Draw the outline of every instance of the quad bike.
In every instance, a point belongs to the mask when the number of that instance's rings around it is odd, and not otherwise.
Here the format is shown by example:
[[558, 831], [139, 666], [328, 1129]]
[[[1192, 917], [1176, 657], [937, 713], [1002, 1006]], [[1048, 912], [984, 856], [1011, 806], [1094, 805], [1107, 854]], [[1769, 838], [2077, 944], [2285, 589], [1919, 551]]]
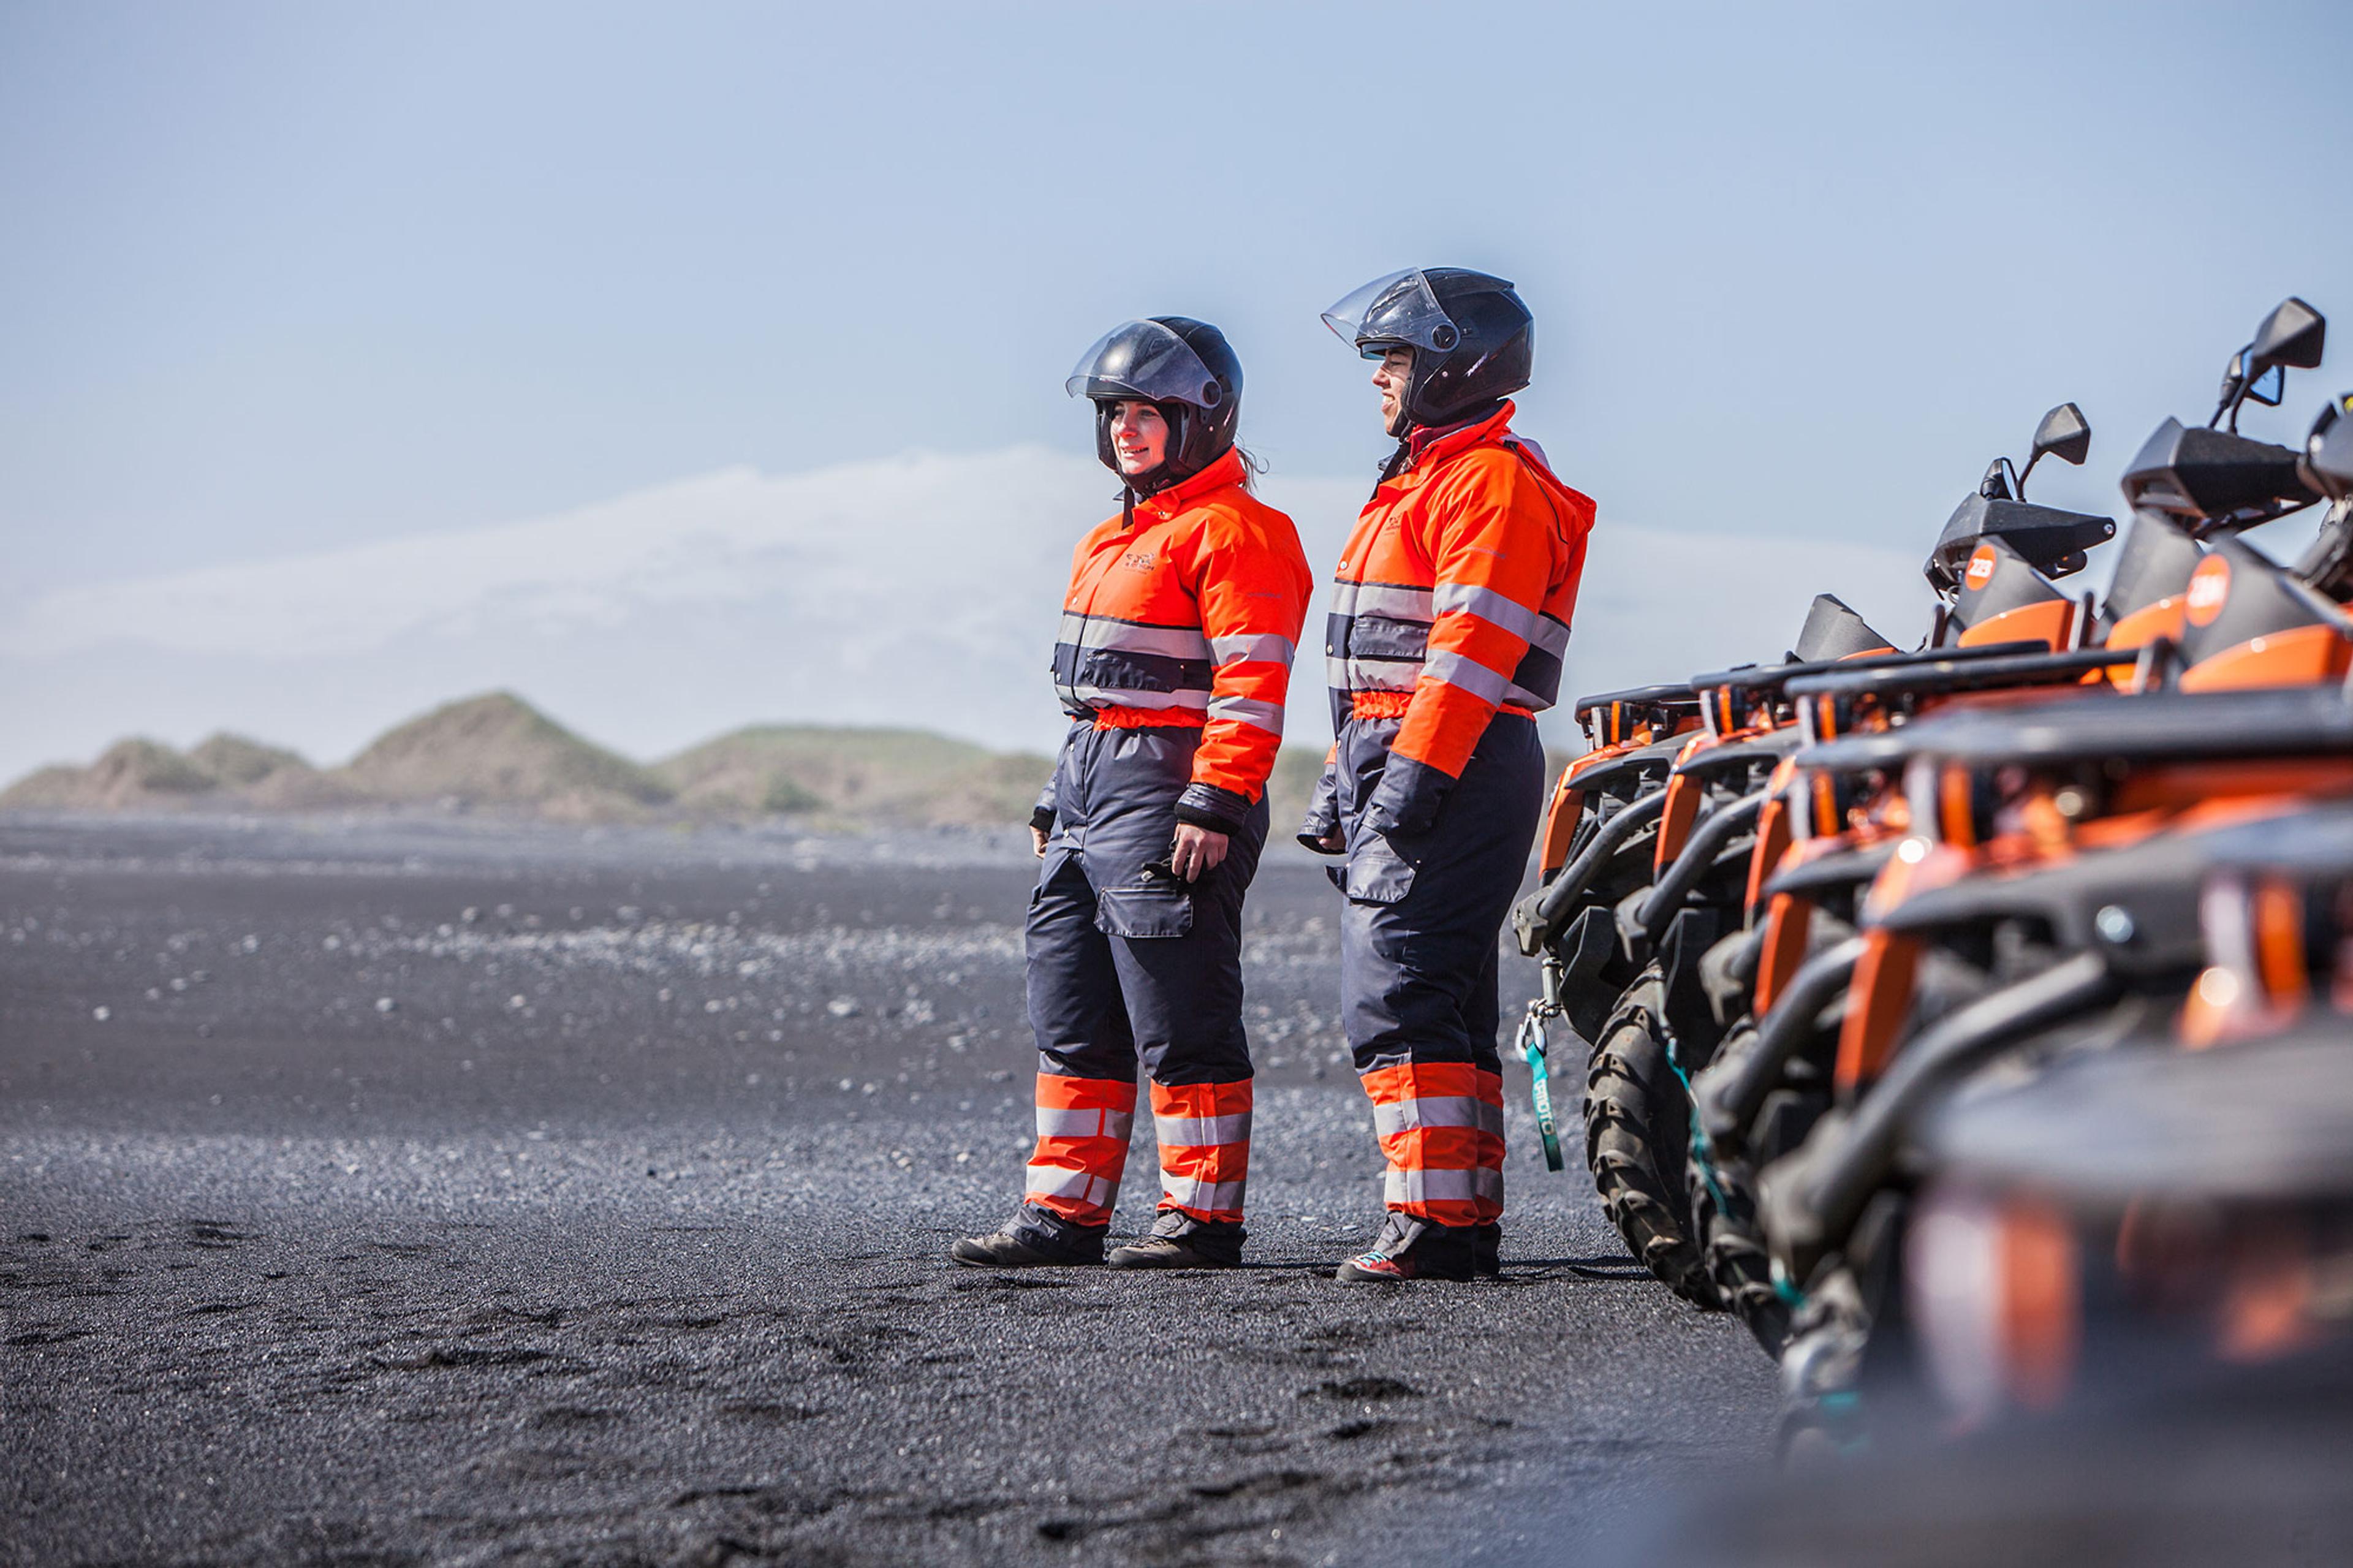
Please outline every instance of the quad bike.
[[2330, 797], [2353, 798], [2353, 704], [2334, 686], [2066, 699], [2028, 710], [1966, 711], [1923, 721], [1903, 731], [1914, 787], [1934, 796], [1866, 893], [1841, 1027], [1820, 1053], [1784, 1064], [1777, 1086], [1811, 1093], [1796, 1146], [1760, 1165], [1755, 1218], [1794, 1325], [1781, 1360], [1793, 1413], [1806, 1420], [1837, 1409], [1862, 1384], [1869, 1354], [1902, 1355], [1901, 1314], [1889, 1315], [1912, 1182], [1910, 1150], [1923, 1119], [1981, 1075], [2030, 1073], [2064, 1054], [2105, 1048], [2180, 1011], [2207, 964], [2197, 918], [2215, 835]]
[[2031, 1081], [1952, 1096], [1923, 1127], [1916, 1143], [1922, 1173], [1902, 1266], [1920, 1363], [1943, 1415], [1972, 1425], [2063, 1406], [2086, 1389], [2192, 1377], [2306, 1352], [2322, 1341], [2353, 1342], [2353, 1016], [2344, 1011], [2348, 895], [2353, 893], [2353, 812], [2340, 805], [2298, 811], [2208, 836], [2200, 941], [2210, 959], [2178, 1024], [2149, 1024], [2111, 1051], [2076, 1053]]
[[[1992, 685], [2054, 678], [2017, 659], [2063, 641], [2074, 607], [2048, 580], [2083, 568], [2088, 549], [2114, 535], [2111, 520], [2032, 505], [2020, 498], [2023, 478], [2000, 458], [1947, 526], [1928, 565], [1940, 604], [1924, 649], [1904, 654], [1832, 595], [1818, 596], [1788, 658], [1694, 678], [1700, 725], [1675, 743], [1595, 753], [1563, 774], [1547, 821], [1544, 885], [1514, 913], [1521, 950], [1544, 960], [1545, 994], [1532, 1005], [1520, 1036], [1541, 1094], [1544, 1021], [1565, 1017], [1588, 1056], [1587, 1161], [1609, 1214], [1636, 1256], [1676, 1291], [1703, 1306], [1738, 1305], [1742, 1279], [1719, 1280], [1708, 1267], [1691, 1205], [1715, 1201], [1706, 1184], [1686, 1184], [1691, 1079], [1747, 1013], [1763, 933], [1763, 880], [1792, 841], [1788, 758], [1810, 738], [1788, 697], [1792, 682], [1820, 672], [2000, 667]], [[2045, 416], [2026, 466], [2049, 454], [2079, 463], [2088, 449], [2090, 428], [2072, 404]], [[1590, 810], [1591, 780], [1632, 776], [1639, 785], [1611, 816]]]
[[2342, 1561], [2353, 1538], [2353, 1499], [2345, 1483], [2353, 1435], [2353, 1021], [2330, 996], [2344, 981], [2344, 921], [2330, 914], [2292, 966], [2281, 943], [2261, 961], [2263, 888], [2317, 914], [2342, 910], [2353, 879], [2353, 816], [2320, 809], [2213, 838], [2205, 943], [2247, 955], [2245, 999], [2263, 967], [2303, 1000], [2260, 997], [2232, 1035], [2200, 1050], [2162, 1026], [2134, 1031], [2110, 1048], [2063, 1053], [2035, 1075], [2003, 1083], [1989, 1074], [1947, 1099], [1913, 1142], [1917, 1189], [1898, 1265], [1917, 1382], [1910, 1410], [1896, 1410], [1876, 1387], [1869, 1454], [1708, 1492], [1662, 1560], [1694, 1564], [1885, 1561], [2049, 1563]]
[[[2209, 845], [2232, 823], [2291, 816], [2313, 801], [2353, 795], [2353, 716], [2342, 683], [2353, 658], [2353, 623], [2324, 595], [2216, 526], [2265, 520], [2327, 495], [2338, 501], [2306, 563], [2342, 549], [2341, 400], [2326, 412], [2301, 456], [2277, 447], [2223, 455], [2242, 471], [2231, 487], [2209, 483], [2201, 528], [2212, 542], [2184, 590], [2170, 692], [2126, 698], [2112, 691], [2014, 711], [1981, 708], [1875, 734], [1852, 735], [1799, 753], [1796, 768], [1899, 776], [1910, 825], [1894, 858], [1873, 877], [1833, 1052], [1824, 1053], [1817, 1029], [1780, 1063], [1746, 1061], [1736, 1079], [1702, 1086], [1700, 1125], [1712, 1151], [1754, 1153], [1759, 1093], [1815, 1091], [1797, 1118], [1800, 1141], [1761, 1173], [1757, 1226], [1772, 1254], [1777, 1292], [1795, 1306], [1799, 1332], [1782, 1355], [1785, 1379], [1799, 1424], [1835, 1429], [1876, 1360], [1902, 1363], [1905, 1335], [1896, 1288], [1922, 1120], [1988, 1073], [2040, 1072], [2050, 1061], [2147, 1031], [2149, 1016], [2191, 1006], [2196, 967], [2175, 938], [2195, 926]], [[1801, 697], [1852, 700], [1860, 682], [1834, 678], [1799, 684]], [[2175, 484], [2169, 510], [2193, 513], [2191, 487]], [[2149, 464], [2137, 463], [2126, 490], [2149, 488]], [[2168, 459], [2175, 479], [2190, 467], [2178, 449]], [[2302, 351], [2317, 359], [2317, 316]], [[2192, 477], [2225, 479], [2215, 461]], [[1784, 1025], [1776, 1043], [1810, 1032]], [[2258, 357], [2282, 307], [2248, 356]]]
[[[2012, 722], [2002, 707], [2081, 681], [2089, 691], [2149, 691], [2163, 686], [2188, 654], [2189, 688], [2270, 684], [2328, 664], [2336, 634], [2299, 628], [2331, 619], [2330, 609], [2256, 557], [2227, 617], [2197, 541], [2308, 501], [2324, 482], [2299, 471], [2295, 454], [2225, 434], [2189, 451], [2161, 429], [2126, 479], [2129, 497], [2165, 492], [2172, 516], [2143, 505], [2104, 605], [2062, 609], [2056, 593], [2025, 579], [1996, 551], [1968, 552], [1989, 594], [1980, 623], [2038, 614], [2054, 640], [2086, 645], [2042, 658], [1945, 669], [1831, 672], [1789, 683], [1809, 734], [1841, 739], [1799, 754], [1786, 793], [1795, 834], [1764, 883], [1754, 1022], [1736, 1031], [1697, 1087], [1690, 1190], [1718, 1287], [1769, 1351], [1778, 1351], [1804, 1291], [1772, 1271], [1754, 1210], [1756, 1170], [1795, 1149], [1840, 1093], [1832, 1065], [1854, 1058], [1856, 1033], [1926, 1024], [1985, 984], [1983, 964], [1930, 944], [1897, 985], [1878, 984], [1893, 961], [1886, 945], [1850, 935], [1859, 895], [1883, 876], [1898, 846], [1967, 821], [2001, 781], [1949, 773], [1934, 788], [1904, 777], [1923, 713], [1966, 707], [1996, 746]], [[2268, 354], [2273, 364], [2317, 359], [2318, 318], [2293, 300], [2274, 313], [2239, 363]], [[2189, 610], [2191, 578], [2209, 573], [2200, 610]], [[1957, 543], [1939, 547], [1946, 566], [1962, 558]], [[2034, 692], [2036, 663], [2049, 679]]]

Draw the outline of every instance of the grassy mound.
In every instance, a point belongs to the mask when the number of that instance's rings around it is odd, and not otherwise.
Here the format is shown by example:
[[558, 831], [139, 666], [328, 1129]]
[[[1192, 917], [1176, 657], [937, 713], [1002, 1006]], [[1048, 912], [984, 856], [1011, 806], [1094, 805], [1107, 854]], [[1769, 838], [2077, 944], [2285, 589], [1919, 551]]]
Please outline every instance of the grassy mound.
[[560, 820], [585, 820], [630, 816], [669, 802], [673, 792], [649, 770], [580, 738], [512, 694], [497, 692], [454, 702], [390, 731], [372, 743], [339, 773], [343, 781], [367, 796], [390, 803], [526, 808]]
[[1051, 764], [1036, 755], [995, 753], [976, 745], [921, 731], [801, 726], [754, 726], [710, 741], [658, 763], [654, 772], [673, 791], [679, 805], [696, 814], [720, 816], [792, 813], [866, 822], [902, 824], [1008, 823], [1025, 819]]

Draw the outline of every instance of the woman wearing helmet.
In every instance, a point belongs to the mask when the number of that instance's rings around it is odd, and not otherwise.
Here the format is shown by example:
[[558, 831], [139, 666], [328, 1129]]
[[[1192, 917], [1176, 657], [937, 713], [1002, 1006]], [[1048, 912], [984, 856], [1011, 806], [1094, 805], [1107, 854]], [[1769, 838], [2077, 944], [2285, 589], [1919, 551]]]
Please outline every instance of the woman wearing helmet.
[[1031, 825], [1041, 868], [1027, 923], [1029, 1013], [1038, 1045], [1037, 1139], [1021, 1207], [994, 1234], [956, 1241], [951, 1254], [961, 1264], [1004, 1267], [1099, 1263], [1126, 1161], [1139, 1058], [1148, 1071], [1162, 1163], [1162, 1197], [1151, 1237], [1109, 1253], [1114, 1267], [1234, 1267], [1240, 1260], [1252, 1092], [1239, 960], [1242, 903], [1268, 830], [1264, 788], [1279, 746], [1286, 687], [1313, 579], [1290, 519], [1255, 500], [1235, 437], [1242, 380], [1238, 359], [1216, 328], [1183, 317], [1124, 322], [1090, 349], [1065, 387], [1094, 403], [1098, 457], [1123, 479], [1122, 510], [1079, 542], [1053, 661], [1056, 689], [1073, 722]]
[[1461, 268], [1393, 273], [1347, 296], [1323, 319], [1376, 365], [1387, 434], [1398, 440], [1340, 559], [1326, 639], [1336, 746], [1300, 838], [1346, 861], [1332, 874], [1347, 897], [1341, 927], [1343, 1022], [1386, 1157], [1385, 1222], [1366, 1251], [1339, 1268], [1341, 1279], [1463, 1279], [1496, 1270], [1503, 1194], [1497, 936], [1525, 868], [1540, 807], [1545, 762], [1533, 715], [1555, 701], [1595, 504], [1555, 478], [1537, 447], [1513, 434], [1511, 394], [1527, 385], [1533, 361], [1533, 317], [1507, 280]]

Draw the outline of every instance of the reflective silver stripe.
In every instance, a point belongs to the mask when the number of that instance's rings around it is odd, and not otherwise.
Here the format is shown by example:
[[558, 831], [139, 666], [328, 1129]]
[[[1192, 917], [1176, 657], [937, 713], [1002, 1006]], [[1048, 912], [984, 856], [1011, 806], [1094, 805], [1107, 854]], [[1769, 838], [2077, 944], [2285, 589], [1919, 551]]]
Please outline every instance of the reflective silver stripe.
[[1208, 714], [1212, 719], [1230, 720], [1252, 726], [1278, 737], [1282, 734], [1283, 709], [1281, 704], [1244, 697], [1229, 695], [1213, 698], [1208, 705]]
[[1570, 639], [1570, 626], [1548, 614], [1537, 616], [1535, 633], [1527, 638], [1531, 644], [1556, 658], [1564, 655]]
[[1278, 663], [1288, 668], [1295, 658], [1295, 646], [1292, 639], [1274, 634], [1244, 634], [1209, 638], [1213, 663], [1219, 668], [1240, 662], [1261, 662]]
[[1492, 589], [1470, 584], [1440, 583], [1434, 592], [1434, 605], [1440, 614], [1466, 613], [1489, 623], [1525, 641], [1533, 642], [1537, 633], [1540, 616]]
[[1376, 1104], [1374, 1109], [1377, 1136], [1385, 1139], [1415, 1128], [1452, 1127], [1477, 1128], [1501, 1136], [1504, 1130], [1503, 1108], [1473, 1097], [1424, 1096], [1392, 1103]]
[[1177, 1206], [1220, 1211], [1240, 1211], [1243, 1208], [1246, 1182], [1209, 1183], [1189, 1178], [1164, 1174], [1163, 1186], [1167, 1202]]
[[1037, 1132], [1041, 1137], [1107, 1137], [1124, 1142], [1130, 1137], [1134, 1113], [1103, 1109], [1060, 1109], [1039, 1106], [1036, 1111]]
[[1115, 1203], [1119, 1182], [1064, 1167], [1031, 1165], [1026, 1170], [1026, 1192], [1041, 1195], [1073, 1199], [1092, 1205], [1110, 1209]]
[[1168, 626], [1129, 622], [1112, 617], [1086, 616], [1064, 612], [1057, 640], [1087, 650], [1103, 649], [1151, 654], [1184, 659], [1206, 660], [1210, 656], [1210, 642], [1198, 627]]
[[1345, 658], [1327, 658], [1327, 681], [1335, 689], [1349, 691], [1366, 690], [1412, 691], [1423, 666], [1421, 660]]
[[1500, 1205], [1503, 1195], [1503, 1173], [1490, 1166], [1474, 1169], [1389, 1169], [1385, 1178], [1385, 1202], [1390, 1205], [1437, 1202], [1471, 1202], [1482, 1197]]
[[1335, 584], [1333, 612], [1344, 616], [1372, 616], [1393, 620], [1428, 624], [1434, 619], [1433, 593], [1431, 589], [1377, 583], [1357, 583], [1342, 580]]
[[1096, 707], [1123, 707], [1145, 710], [1188, 710], [1206, 712], [1211, 695], [1206, 690], [1184, 690], [1165, 693], [1082, 684], [1071, 689], [1079, 701]]
[[1208, 1118], [1155, 1117], [1155, 1130], [1159, 1144], [1167, 1147], [1203, 1147], [1248, 1142], [1250, 1135], [1251, 1112], [1243, 1112]]
[[1433, 650], [1426, 658], [1423, 668], [1433, 677], [1490, 702], [1501, 703], [1512, 685], [1508, 679], [1466, 655], [1453, 650]]

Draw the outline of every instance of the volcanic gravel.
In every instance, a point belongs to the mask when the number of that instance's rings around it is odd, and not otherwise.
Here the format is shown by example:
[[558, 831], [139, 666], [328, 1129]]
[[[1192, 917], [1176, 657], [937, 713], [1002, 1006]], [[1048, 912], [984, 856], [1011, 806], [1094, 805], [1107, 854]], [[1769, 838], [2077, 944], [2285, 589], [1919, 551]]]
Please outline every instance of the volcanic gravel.
[[[1502, 1281], [1341, 1288], [1328, 1272], [1377, 1223], [1379, 1158], [1336, 1025], [1335, 895], [1306, 858], [1272, 853], [1251, 893], [1248, 1010], [1260, 1078], [1248, 1268], [1213, 1276], [959, 1270], [945, 1245], [1003, 1218], [1018, 1192], [1033, 1061], [1021, 1005], [1020, 922], [1031, 863], [1009, 840], [941, 834], [827, 840], [778, 832], [603, 832], [438, 822], [0, 820], [0, 1556], [6, 1563], [659, 1563], [1570, 1562], [1656, 1515], [1663, 1488], [1757, 1468], [1769, 1445], [1772, 1371], [1734, 1323], [1683, 1306], [1628, 1260], [1580, 1170], [1544, 1171], [1519, 1066], [1509, 1065], [1511, 1201]], [[1143, 1117], [1118, 1228], [1149, 1226], [1155, 1163]], [[1573, 1119], [1580, 1063], [1567, 1062], [1554, 1092]], [[1506, 1003], [1525, 995], [1530, 971], [1512, 961]]]

